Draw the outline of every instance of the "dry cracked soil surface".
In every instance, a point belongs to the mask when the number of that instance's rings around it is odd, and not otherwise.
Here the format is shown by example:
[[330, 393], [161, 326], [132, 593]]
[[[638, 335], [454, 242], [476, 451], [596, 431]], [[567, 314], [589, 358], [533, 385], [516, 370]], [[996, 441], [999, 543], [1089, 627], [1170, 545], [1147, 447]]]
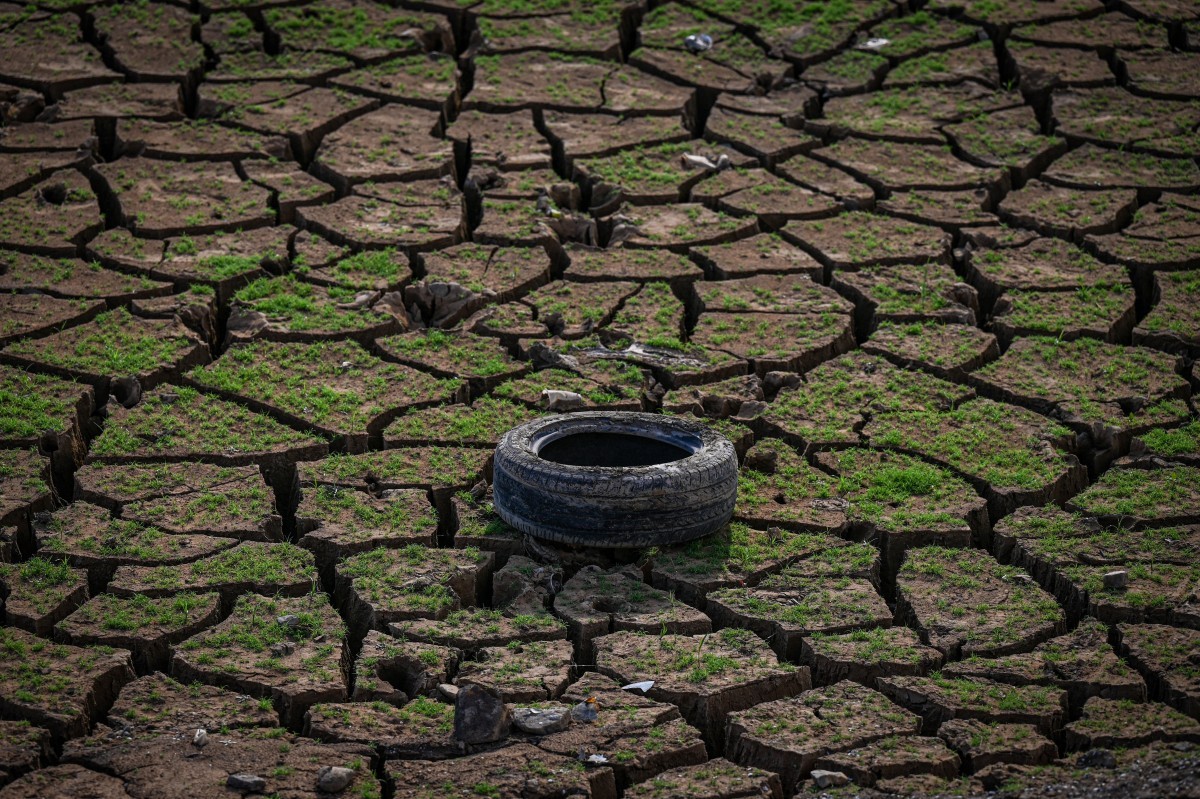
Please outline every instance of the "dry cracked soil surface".
[[[0, 0], [0, 798], [315, 797], [684, 798], [849, 796], [1200, 797], [1200, 427], [1194, 397], [1200, 329], [1200, 9], [1194, 0], [186, 0], [172, 1]], [[736, 515], [725, 531], [685, 545], [644, 551], [563, 550], [525, 539], [495, 516], [489, 489], [492, 450], [506, 429], [540, 416], [579, 408], [689, 414], [734, 440], [741, 467]]]

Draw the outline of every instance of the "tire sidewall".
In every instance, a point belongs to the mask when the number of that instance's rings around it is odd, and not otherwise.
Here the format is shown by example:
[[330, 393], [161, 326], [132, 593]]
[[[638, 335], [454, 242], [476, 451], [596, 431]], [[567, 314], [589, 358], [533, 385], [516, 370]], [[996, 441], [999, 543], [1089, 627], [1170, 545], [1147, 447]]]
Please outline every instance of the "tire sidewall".
[[[494, 498], [497, 511], [508, 524], [532, 536], [571, 544], [618, 547], [641, 546], [687, 541], [715, 531], [729, 522], [736, 497], [737, 459], [733, 444], [708, 426], [682, 418], [643, 413], [584, 412], [539, 418], [507, 432], [497, 448], [494, 464]], [[648, 428], [670, 434], [695, 436], [700, 446], [688, 457], [661, 464], [631, 467], [598, 467], [565, 465], [542, 459], [534, 451], [534, 442], [549, 433], [556, 438], [582, 432], [608, 432], [642, 435]]]

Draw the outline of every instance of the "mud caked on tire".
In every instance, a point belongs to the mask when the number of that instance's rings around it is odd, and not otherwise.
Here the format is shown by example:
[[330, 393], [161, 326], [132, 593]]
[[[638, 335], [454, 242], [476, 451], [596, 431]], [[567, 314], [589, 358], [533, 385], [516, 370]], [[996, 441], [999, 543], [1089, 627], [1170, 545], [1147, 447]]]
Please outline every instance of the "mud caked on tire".
[[503, 521], [528, 535], [570, 545], [619, 548], [661, 545], [691, 540], [718, 530], [731, 519], [737, 488], [738, 465], [733, 443], [706, 426], [683, 418], [635, 412], [584, 412], [541, 418], [512, 429], [501, 439], [494, 458], [494, 504]]

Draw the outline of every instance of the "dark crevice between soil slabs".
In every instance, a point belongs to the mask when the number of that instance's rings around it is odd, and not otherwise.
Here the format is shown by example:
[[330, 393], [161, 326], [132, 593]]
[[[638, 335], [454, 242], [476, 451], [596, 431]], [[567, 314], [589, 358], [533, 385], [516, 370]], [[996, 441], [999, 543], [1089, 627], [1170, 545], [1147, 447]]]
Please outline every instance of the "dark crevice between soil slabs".
[[285, 541], [293, 542], [297, 541], [296, 512], [300, 498], [300, 490], [298, 470], [294, 462], [276, 462], [275, 463], [260, 465], [260, 472], [274, 495], [276, 510], [282, 520], [282, 534]]
[[[93, 169], [89, 168], [83, 171], [95, 194], [104, 222], [105, 231], [121, 227], [123, 218], [119, 202], [116, 195], [105, 180]], [[112, 151], [115, 147], [115, 120], [107, 120], [97, 119], [95, 124], [102, 156], [106, 160], [112, 160]], [[80, 246], [80, 257], [86, 257], [83, 246]]]
[[636, 3], [626, 4], [622, 9], [618, 25], [618, 35], [620, 43], [620, 61], [626, 63], [630, 54], [638, 47], [639, 29], [644, 17], [644, 13], [647, 9]]

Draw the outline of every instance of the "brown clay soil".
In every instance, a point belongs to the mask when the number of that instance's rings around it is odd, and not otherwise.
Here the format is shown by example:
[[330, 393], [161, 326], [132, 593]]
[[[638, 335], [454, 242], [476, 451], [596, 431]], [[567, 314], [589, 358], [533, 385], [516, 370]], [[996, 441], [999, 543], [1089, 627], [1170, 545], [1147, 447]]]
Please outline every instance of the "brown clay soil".
[[[1200, 381], [1200, 5], [1185, 0], [143, 0], [0, 1], [0, 799], [211, 797], [790, 799], [813, 796], [1200, 797]], [[491, 504], [492, 449], [512, 426], [574, 409], [689, 414], [731, 438], [741, 460], [737, 508], [727, 529], [688, 544], [636, 552], [555, 548], [508, 528]], [[493, 691], [522, 722], [486, 744], [456, 739], [455, 697], [469, 684]], [[551, 409], [551, 391], [579, 396]]]

